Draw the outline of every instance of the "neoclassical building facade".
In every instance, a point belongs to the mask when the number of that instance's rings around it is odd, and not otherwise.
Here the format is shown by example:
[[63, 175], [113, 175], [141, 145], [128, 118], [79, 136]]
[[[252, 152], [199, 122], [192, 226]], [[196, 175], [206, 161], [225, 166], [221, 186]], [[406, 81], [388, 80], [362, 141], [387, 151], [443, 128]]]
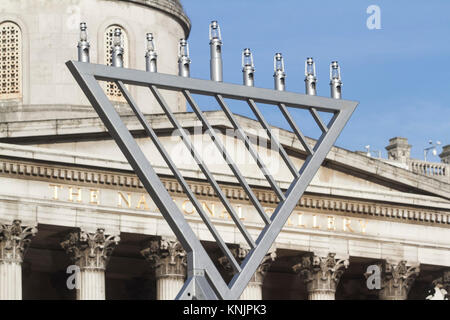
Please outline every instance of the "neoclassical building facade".
[[[111, 49], [114, 29], [121, 29], [125, 67], [145, 70], [145, 34], [152, 31], [158, 52], [158, 72], [177, 75], [177, 47], [179, 39], [189, 37], [190, 22], [178, 0], [3, 0], [0, 8], [0, 299], [174, 299], [186, 279], [186, 254], [64, 64], [68, 60], [76, 60], [80, 22], [87, 22], [92, 63], [111, 64]], [[450, 282], [450, 148], [445, 146], [441, 163], [429, 163], [410, 159], [410, 147], [405, 138], [393, 138], [387, 148], [390, 159], [380, 159], [334, 146], [242, 295], [240, 299], [444, 299]], [[166, 148], [237, 260], [242, 262], [249, 250], [230, 217], [188, 152], [180, 147], [179, 137], [172, 135], [173, 127], [148, 92], [131, 87], [130, 91]], [[151, 163], [225, 279], [232, 279], [232, 270], [181, 187], [127, 106], [117, 86], [104, 82], [104, 89]], [[230, 173], [193, 113], [187, 111], [182, 94], [165, 92], [165, 97], [182, 125], [188, 132], [245, 226], [255, 239], [264, 226], [244, 191]], [[267, 214], [272, 213], [278, 201], [261, 174], [247, 159], [242, 142], [226, 133], [231, 126], [221, 111], [211, 111], [204, 114], [232, 154]], [[278, 138], [294, 164], [299, 168], [306, 158], [306, 151], [290, 131], [277, 129]], [[277, 154], [266, 148], [258, 146], [281, 189], [287, 189], [291, 176]], [[255, 121], [236, 115], [247, 134], [257, 140], [265, 138]]]

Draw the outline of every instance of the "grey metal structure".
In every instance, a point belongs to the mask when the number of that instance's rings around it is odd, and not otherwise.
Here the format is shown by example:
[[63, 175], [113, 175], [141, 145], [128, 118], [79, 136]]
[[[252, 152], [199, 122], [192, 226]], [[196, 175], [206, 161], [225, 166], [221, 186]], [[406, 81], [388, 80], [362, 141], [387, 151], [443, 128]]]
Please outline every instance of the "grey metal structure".
[[145, 55], [146, 67], [146, 71], [149, 72], [157, 72], [157, 55], [154, 43], [154, 38], [152, 33], [147, 33], [146, 36], [146, 51]]
[[210, 39], [210, 60], [211, 80], [221, 82], [223, 81], [223, 73], [222, 50], [222, 44], [223, 46], [221, 35], [220, 27], [217, 21], [212, 21], [210, 25], [209, 37]]
[[[238, 299], [278, 235], [356, 107], [357, 102], [306, 95], [278, 90], [273, 90], [253, 87], [250, 83], [239, 85], [207, 80], [188, 78], [186, 73], [177, 76], [81, 62], [70, 61], [66, 64], [134, 170], [187, 253], [188, 263], [188, 278], [176, 299]], [[161, 94], [159, 89], [181, 91], [224, 158], [266, 226], [255, 240], [247, 230], [185, 132], [180, 130], [181, 138], [248, 244], [251, 250], [241, 265], [237, 262], [211, 222], [209, 217], [170, 157], [151, 126], [129, 93], [127, 87], [133, 85], [149, 88], [162, 108], [175, 129], [183, 129], [180, 125]], [[180, 210], [176, 205], [148, 160], [121, 119], [98, 81], [115, 82], [151, 140], [155, 145], [172, 172], [236, 272], [230, 283], [225, 282]], [[233, 161], [219, 138], [193, 98], [193, 94], [205, 95], [214, 97], [261, 170], [280, 201], [271, 218], [267, 215], [241, 172]], [[246, 101], [267, 133], [271, 143], [277, 147], [282, 157], [293, 176], [293, 181], [287, 191], [281, 189], [270, 174], [239, 122], [226, 103], [225, 98]], [[283, 147], [272, 133], [271, 128], [256, 104], [263, 103], [279, 108], [304, 148], [307, 155], [306, 159], [300, 170], [296, 169]], [[289, 108], [308, 109], [323, 133], [314, 146], [310, 145], [289, 112]], [[318, 111], [333, 113], [332, 118], [327, 125], [321, 120]]]

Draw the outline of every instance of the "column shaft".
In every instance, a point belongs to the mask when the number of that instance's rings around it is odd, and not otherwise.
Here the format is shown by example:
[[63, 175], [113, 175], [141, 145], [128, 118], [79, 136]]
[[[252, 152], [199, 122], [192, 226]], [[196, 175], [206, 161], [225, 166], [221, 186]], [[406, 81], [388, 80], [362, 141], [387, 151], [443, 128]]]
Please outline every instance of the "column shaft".
[[184, 278], [176, 277], [162, 277], [158, 279], [157, 280], [157, 300], [174, 300], [184, 284]]
[[309, 300], [335, 300], [335, 292], [340, 279], [345, 269], [348, 267], [349, 263], [348, 259], [335, 259], [335, 253], [330, 253], [327, 255], [323, 255], [309, 254], [301, 257], [301, 262], [293, 266], [293, 270], [298, 273], [303, 279], [307, 289]]
[[103, 270], [92, 270], [86, 269], [80, 271], [80, 289], [77, 290], [77, 300], [105, 300], [105, 275]]
[[260, 283], [250, 282], [245, 289], [242, 294], [240, 298], [240, 300], [262, 300], [262, 284]]
[[0, 300], [22, 300], [22, 269], [20, 263], [10, 262], [2, 262], [0, 265]]
[[157, 300], [174, 300], [184, 284], [187, 272], [186, 253], [179, 242], [175, 239], [167, 238], [162, 238], [160, 239], [153, 239], [148, 243], [147, 247], [142, 250], [141, 253], [150, 264], [155, 273], [157, 289]]
[[23, 227], [20, 220], [14, 220], [11, 225], [0, 225], [0, 300], [22, 300], [22, 264], [25, 252], [31, 242], [31, 238], [36, 234], [37, 229], [33, 227]]
[[77, 277], [78, 284], [77, 295], [77, 300], [105, 300], [105, 270], [115, 246], [117, 246], [121, 238], [116, 235], [106, 235], [104, 228], [99, 228], [95, 233], [88, 233], [83, 231], [70, 233], [65, 241], [60, 244], [70, 256], [74, 264], [79, 267], [79, 277]]

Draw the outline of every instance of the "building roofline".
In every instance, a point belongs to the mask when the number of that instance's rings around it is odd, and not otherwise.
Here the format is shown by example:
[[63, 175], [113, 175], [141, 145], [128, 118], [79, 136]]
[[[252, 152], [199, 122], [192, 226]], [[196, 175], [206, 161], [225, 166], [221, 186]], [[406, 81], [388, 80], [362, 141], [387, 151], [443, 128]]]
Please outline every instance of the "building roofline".
[[145, 6], [159, 10], [172, 16], [181, 24], [185, 32], [187, 39], [189, 35], [191, 28], [191, 22], [184, 10], [183, 7], [179, 1], [159, 0], [117, 0], [122, 1], [129, 2]]
[[[368, 157], [339, 147], [333, 146], [326, 158], [323, 165], [359, 176], [368, 178], [381, 184], [390, 185], [399, 190], [437, 196], [446, 199], [450, 199], [450, 184], [432, 177], [417, 174], [405, 169], [389, 164], [377, 159]], [[41, 120], [7, 122], [0, 124], [0, 142], [15, 143], [20, 144], [43, 141], [78, 141], [78, 139], [89, 140], [89, 136], [97, 138], [110, 137], [99, 117], [91, 117], [72, 119], [63, 119]], [[303, 146], [295, 137], [294, 133], [280, 128], [280, 143], [292, 151], [306, 156]], [[149, 120], [153, 128], [161, 133], [174, 128], [164, 114], [152, 114]], [[222, 128], [232, 128], [220, 111], [204, 112], [212, 126]], [[176, 113], [183, 127], [190, 128], [196, 125], [198, 121], [194, 114], [190, 112]], [[246, 117], [236, 115], [244, 128], [260, 129], [258, 122]], [[137, 130], [142, 129], [134, 116], [124, 114], [122, 117], [130, 129]], [[312, 143], [315, 139], [306, 138]], [[39, 131], [39, 137], [35, 133]]]

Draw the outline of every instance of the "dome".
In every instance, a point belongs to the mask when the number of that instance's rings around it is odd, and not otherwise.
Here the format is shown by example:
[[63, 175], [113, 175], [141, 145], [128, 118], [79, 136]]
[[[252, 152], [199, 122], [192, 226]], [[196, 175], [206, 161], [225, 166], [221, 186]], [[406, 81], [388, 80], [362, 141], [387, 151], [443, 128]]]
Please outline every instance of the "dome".
[[[0, 26], [2, 33], [3, 52], [8, 52], [5, 61], [15, 60], [4, 65], [10, 69], [7, 73], [8, 77], [0, 85], [5, 92], [1, 92], [0, 107], [0, 120], [6, 122], [33, 121], [39, 119], [70, 119], [91, 117], [95, 112], [65, 65], [66, 60], [77, 60], [77, 46], [80, 36], [80, 22], [86, 22], [88, 29], [88, 40], [90, 44], [90, 63], [110, 64], [111, 31], [118, 27], [123, 30], [124, 50], [124, 67], [145, 71], [145, 45], [146, 33], [154, 33], [158, 56], [158, 72], [177, 75], [178, 46], [179, 38], [188, 38], [191, 23], [178, 0], [79, 0], [75, 2], [71, 0], [44, 0], [40, 1], [18, 0], [15, 1], [1, 1], [0, 6]], [[131, 92], [138, 104], [147, 106], [143, 111], [148, 114], [162, 112], [156, 102], [149, 102], [149, 93], [143, 88], [131, 87]], [[182, 94], [170, 93], [167, 98], [168, 102], [174, 106], [174, 111], [184, 111], [186, 107]], [[118, 104], [125, 101], [113, 84], [104, 83], [108, 96]]]
[[191, 23], [184, 10], [179, 0], [118, 0], [121, 1], [131, 2], [155, 8], [171, 15], [178, 19], [184, 27], [186, 33], [186, 37], [188, 36], [191, 28]]

